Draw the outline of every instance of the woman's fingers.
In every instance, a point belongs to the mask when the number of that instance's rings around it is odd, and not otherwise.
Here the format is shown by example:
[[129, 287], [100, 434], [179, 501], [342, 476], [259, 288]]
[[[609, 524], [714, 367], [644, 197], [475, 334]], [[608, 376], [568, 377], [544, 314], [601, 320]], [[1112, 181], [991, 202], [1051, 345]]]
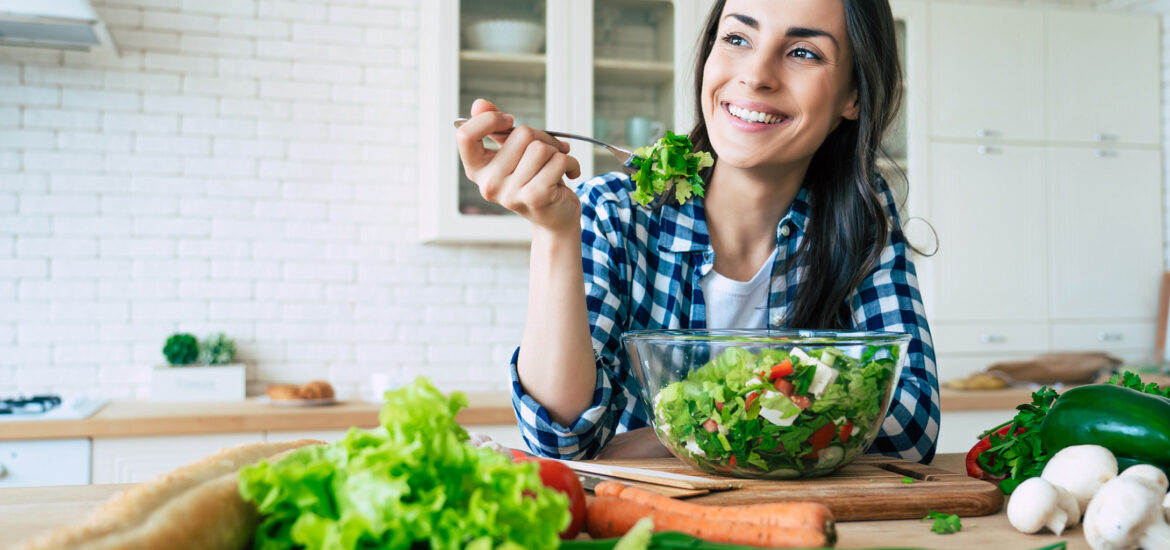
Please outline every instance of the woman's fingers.
[[475, 180], [479, 171], [492, 160], [495, 153], [484, 146], [483, 139], [492, 134], [511, 128], [513, 121], [513, 116], [494, 110], [484, 110], [473, 116], [464, 124], [456, 130], [456, 140], [460, 156], [466, 172], [471, 179]]

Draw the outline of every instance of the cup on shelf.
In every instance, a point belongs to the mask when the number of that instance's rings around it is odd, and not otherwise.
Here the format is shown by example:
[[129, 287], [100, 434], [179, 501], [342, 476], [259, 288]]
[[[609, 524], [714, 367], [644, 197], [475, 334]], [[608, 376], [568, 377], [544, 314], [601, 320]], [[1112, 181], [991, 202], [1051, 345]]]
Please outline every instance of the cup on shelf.
[[609, 120], [604, 117], [594, 117], [593, 126], [593, 137], [598, 140], [605, 141], [608, 139], [609, 131]]
[[658, 121], [645, 117], [633, 117], [627, 121], [626, 127], [629, 144], [633, 147], [641, 147], [649, 145], [660, 138], [665, 135], [665, 125]]

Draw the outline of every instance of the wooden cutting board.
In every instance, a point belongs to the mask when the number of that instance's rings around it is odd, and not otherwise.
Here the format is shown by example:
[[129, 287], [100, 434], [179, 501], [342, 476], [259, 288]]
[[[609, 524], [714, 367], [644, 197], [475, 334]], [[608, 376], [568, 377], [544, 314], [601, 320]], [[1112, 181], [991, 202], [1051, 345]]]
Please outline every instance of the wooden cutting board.
[[[916, 519], [925, 517], [929, 511], [955, 514], [966, 517], [994, 514], [1002, 509], [1004, 497], [994, 484], [929, 466], [889, 457], [865, 454], [835, 473], [824, 477], [802, 480], [767, 480], [735, 479], [740, 488], [690, 497], [688, 501], [702, 504], [731, 505], [789, 501], [816, 501], [828, 506], [837, 521], [901, 519]], [[731, 478], [712, 475], [693, 469], [675, 458], [599, 460], [596, 463], [658, 470], [725, 481]]]

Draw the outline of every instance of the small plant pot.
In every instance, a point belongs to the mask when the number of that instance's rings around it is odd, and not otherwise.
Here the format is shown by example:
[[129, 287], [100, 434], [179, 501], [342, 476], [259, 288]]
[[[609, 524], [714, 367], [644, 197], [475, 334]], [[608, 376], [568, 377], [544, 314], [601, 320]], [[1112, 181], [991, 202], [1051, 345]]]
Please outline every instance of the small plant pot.
[[152, 370], [151, 383], [151, 401], [229, 401], [244, 400], [246, 395], [246, 370], [244, 364], [230, 364], [211, 366], [202, 365], [190, 366], [157, 366]]

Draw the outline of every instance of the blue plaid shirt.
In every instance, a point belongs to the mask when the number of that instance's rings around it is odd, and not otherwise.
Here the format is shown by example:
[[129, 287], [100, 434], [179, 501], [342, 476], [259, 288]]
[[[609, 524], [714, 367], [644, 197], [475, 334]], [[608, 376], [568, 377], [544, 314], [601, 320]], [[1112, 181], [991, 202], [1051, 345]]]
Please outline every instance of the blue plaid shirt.
[[[571, 459], [591, 459], [616, 434], [650, 425], [640, 397], [640, 385], [627, 362], [619, 337], [627, 330], [674, 328], [705, 328], [706, 315], [699, 280], [713, 269], [714, 254], [707, 231], [702, 199], [697, 197], [680, 206], [671, 202], [656, 213], [636, 206], [631, 199], [632, 183], [626, 175], [612, 172], [586, 181], [576, 189], [582, 203], [582, 251], [588, 312], [597, 367], [592, 403], [569, 427], [552, 421], [547, 410], [524, 391], [517, 372], [518, 349], [511, 359], [512, 401], [523, 437], [531, 450], [540, 455]], [[908, 349], [909, 360], [900, 377], [891, 408], [870, 451], [927, 463], [934, 458], [940, 411], [934, 351], [915, 275], [892, 195], [883, 180], [878, 184], [892, 223], [889, 242], [882, 251], [878, 267], [863, 281], [850, 299], [855, 329], [909, 333], [913, 336]], [[786, 260], [795, 254], [803, 238], [808, 221], [807, 189], [802, 188], [776, 230], [777, 253], [771, 277], [768, 318], [770, 327], [782, 327], [787, 307], [795, 300], [803, 270], [799, 265], [785, 273]]]

